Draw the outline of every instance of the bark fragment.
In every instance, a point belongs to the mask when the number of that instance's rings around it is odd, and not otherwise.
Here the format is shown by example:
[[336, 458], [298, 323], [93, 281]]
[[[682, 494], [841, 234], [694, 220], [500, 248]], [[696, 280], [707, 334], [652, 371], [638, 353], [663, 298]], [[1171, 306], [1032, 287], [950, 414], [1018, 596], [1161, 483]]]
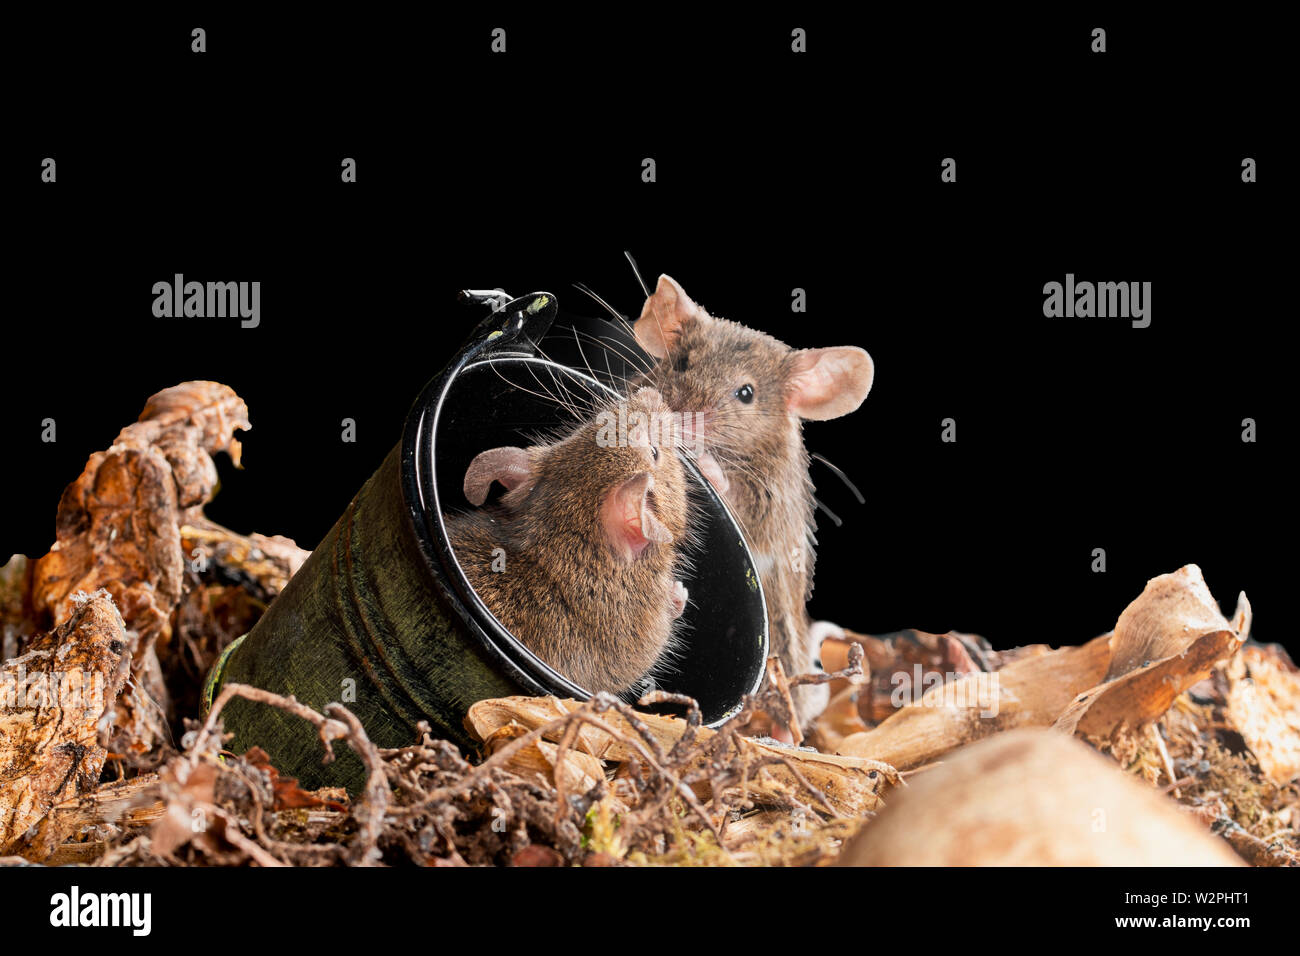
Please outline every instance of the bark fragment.
[[106, 756], [101, 733], [112, 720], [114, 704], [127, 679], [134, 638], [129, 636], [108, 592], [102, 590], [73, 599], [69, 619], [54, 631], [34, 640], [24, 655], [6, 661], [0, 671], [0, 854], [17, 853], [39, 860], [49, 855], [68, 835], [56, 820], [44, 829], [40, 826], [56, 803], [96, 790]]

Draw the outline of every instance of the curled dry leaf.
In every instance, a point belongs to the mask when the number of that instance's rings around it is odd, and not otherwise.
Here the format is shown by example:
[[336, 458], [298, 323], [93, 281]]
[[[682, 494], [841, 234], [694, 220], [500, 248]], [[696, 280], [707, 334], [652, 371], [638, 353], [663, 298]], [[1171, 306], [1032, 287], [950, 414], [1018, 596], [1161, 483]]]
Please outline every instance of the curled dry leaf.
[[1257, 646], [1245, 646], [1227, 665], [1228, 692], [1226, 713], [1228, 720], [1240, 734], [1257, 759], [1264, 774], [1276, 784], [1284, 784], [1300, 776], [1300, 672], [1286, 660]]
[[[478, 739], [486, 741], [500, 729], [514, 723], [529, 732], [568, 714], [582, 706], [579, 702], [551, 697], [514, 697], [485, 699], [470, 706], [465, 719], [466, 726]], [[607, 759], [619, 762], [628, 760], [632, 753], [622, 742], [592, 726], [580, 727], [572, 748], [601, 760]], [[664, 749], [670, 748], [685, 730], [685, 723], [675, 718], [646, 714], [644, 723], [651, 736]], [[610, 716], [608, 723], [617, 726], [622, 721]]]
[[1224, 630], [1200, 635], [1183, 651], [1084, 692], [1056, 719], [1055, 728], [1066, 733], [1079, 734], [1098, 744], [1104, 743], [1123, 728], [1135, 730], [1159, 718], [1182, 692], [1205, 677], [1217, 662], [1232, 654], [1241, 644], [1235, 632]]
[[1152, 791], [1079, 742], [1047, 729], [1018, 729], [960, 749], [935, 768], [915, 778], [844, 850], [840, 864], [863, 866], [1229, 866], [1242, 864], [1226, 844], [1188, 819], [1171, 800]]
[[1080, 734], [1101, 745], [1125, 728], [1132, 732], [1162, 716], [1181, 693], [1207, 677], [1215, 664], [1235, 653], [1247, 636], [1250, 625], [1250, 605], [1241, 593], [1233, 623], [1221, 615], [1196, 565], [1187, 565], [1178, 571], [1151, 579], [1141, 595], [1122, 612], [1112, 638], [1112, 651], [1107, 680], [1079, 695], [1061, 714], [1054, 725], [1065, 733]]
[[[780, 746], [747, 736], [738, 738], [754, 763], [764, 765], [745, 785], [750, 798], [760, 802], [766, 795], [787, 805], [791, 797], [810, 791], [837, 813], [856, 815], [876, 809], [886, 785], [899, 782], [894, 768], [878, 761]], [[471, 706], [465, 724], [478, 738], [486, 740], [512, 722], [532, 732], [582, 707], [579, 702], [554, 698], [509, 697], [484, 700]], [[637, 734], [622, 714], [610, 711], [601, 719], [621, 736], [615, 737], [587, 724], [577, 732], [572, 747], [601, 760], [627, 764], [637, 756], [619, 737], [634, 738]], [[662, 750], [669, 751], [687, 733], [687, 720], [637, 711], [636, 717]], [[701, 767], [707, 760], [707, 747], [717, 732], [707, 728], [694, 728], [695, 741], [702, 745], [698, 762]], [[706, 780], [699, 780], [696, 791], [701, 800], [713, 796]], [[560, 733], [549, 734], [550, 739], [559, 740]]]
[[60, 500], [56, 522], [57, 541], [35, 567], [32, 594], [33, 609], [55, 626], [68, 620], [74, 612], [74, 594], [104, 587], [115, 601], [128, 628], [140, 636], [134, 651], [133, 671], [145, 699], [128, 700], [121, 710], [120, 748], [142, 754], [166, 736], [158, 711], [167, 709], [167, 697], [157, 653], [171, 636], [170, 618], [182, 596], [185, 566], [180, 527], [210, 499], [218, 478], [212, 455], [225, 450], [238, 465], [241, 450], [233, 431], [249, 428], [245, 403], [227, 386], [201, 381], [182, 384], [156, 394], [148, 402], [138, 422], [123, 429], [109, 450], [92, 455], [79, 478], [66, 488]]
[[230, 388], [211, 382], [190, 382], [162, 391], [149, 400], [138, 422], [123, 429], [109, 450], [92, 455], [80, 477], [62, 494], [56, 524], [58, 543], [37, 565], [33, 604], [60, 623], [71, 613], [71, 594], [95, 586], [106, 587], [122, 609], [124, 619], [146, 639], [157, 636], [179, 597], [183, 570], [179, 527], [182, 514], [207, 502], [218, 479], [211, 455], [226, 450], [238, 464], [240, 444], [233, 438], [234, 429], [249, 429], [246, 406]]
[[45, 859], [66, 836], [55, 820], [45, 828], [38, 827], [56, 804], [95, 789], [107, 754], [98, 735], [102, 724], [111, 720], [112, 706], [127, 679], [132, 640], [108, 593], [101, 589], [88, 597], [82, 595], [72, 601], [70, 618], [57, 629], [34, 639], [24, 655], [6, 661], [0, 671], [0, 853], [17, 852], [35, 859]]
[[795, 750], [753, 739], [751, 745], [757, 753], [766, 759], [783, 763], [770, 763], [749, 786], [750, 793], [760, 796], [782, 789], [796, 795], [807, 786], [840, 815], [858, 816], [874, 811], [882, 805], [881, 797], [888, 788], [897, 786], [901, 779], [893, 766], [877, 759], [822, 753], [812, 750]]
[[[549, 787], [556, 787], [558, 775], [561, 784], [570, 793], [585, 793], [605, 778], [605, 770], [600, 761], [589, 754], [576, 750], [567, 750], [561, 761], [558, 745], [539, 738], [510, 753], [504, 764], [507, 769], [526, 778], [532, 778]], [[517, 738], [527, 735], [529, 729], [513, 720], [491, 732], [484, 740], [484, 752], [492, 754]]]
[[1240, 594], [1234, 621], [1230, 623], [1223, 615], [1211, 594], [1197, 565], [1189, 564], [1172, 573], [1150, 579], [1142, 592], [1121, 614], [1115, 626], [1111, 662], [1105, 679], [1109, 681], [1152, 662], [1181, 653], [1202, 635], [1215, 631], [1232, 630], [1245, 637], [1250, 629], [1250, 606], [1244, 593]]
[[1099, 683], [1110, 661], [1110, 635], [1102, 635], [1082, 646], [1067, 647], [1017, 659], [995, 672], [972, 675], [934, 687], [873, 729], [844, 738], [838, 753], [882, 760], [902, 770], [921, 767], [957, 747], [1011, 728], [1050, 725], [1078, 693]]

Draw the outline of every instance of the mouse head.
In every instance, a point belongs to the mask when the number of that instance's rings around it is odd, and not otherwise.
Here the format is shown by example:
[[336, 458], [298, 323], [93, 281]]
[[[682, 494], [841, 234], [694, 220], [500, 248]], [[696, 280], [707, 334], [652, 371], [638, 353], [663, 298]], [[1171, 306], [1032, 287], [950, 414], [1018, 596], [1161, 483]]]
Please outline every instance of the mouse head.
[[788, 424], [802, 419], [823, 420], [839, 417], [857, 409], [871, 389], [874, 371], [871, 357], [861, 348], [846, 347], [794, 350], [770, 336], [730, 321], [714, 318], [693, 302], [677, 282], [663, 274], [632, 329], [639, 344], [659, 362], [648, 377], [675, 411], [695, 414], [685, 417], [687, 445], [696, 442], [733, 462], [780, 450], [760, 447], [767, 441], [778, 442], [790, 431]]
[[512, 513], [530, 520], [541, 535], [601, 541], [617, 561], [630, 563], [650, 554], [672, 554], [671, 547], [686, 538], [688, 507], [685, 476], [678, 452], [680, 438], [676, 421], [658, 392], [651, 388], [642, 388], [629, 398], [607, 402], [597, 413], [557, 442], [527, 448], [507, 447], [486, 450], [473, 459], [464, 478], [464, 493], [472, 504], [482, 505], [494, 480], [508, 489], [500, 503]]

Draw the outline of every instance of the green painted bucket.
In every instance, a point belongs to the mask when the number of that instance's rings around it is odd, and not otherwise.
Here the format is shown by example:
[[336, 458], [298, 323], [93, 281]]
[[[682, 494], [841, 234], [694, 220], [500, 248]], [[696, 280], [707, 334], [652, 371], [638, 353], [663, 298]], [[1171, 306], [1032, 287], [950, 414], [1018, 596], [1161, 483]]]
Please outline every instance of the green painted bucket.
[[[463, 723], [469, 705], [486, 698], [524, 694], [588, 699], [591, 695], [540, 660], [501, 625], [469, 586], [448, 543], [441, 515], [467, 508], [460, 486], [468, 464], [478, 452], [495, 446], [528, 444], [539, 433], [566, 423], [563, 408], [540, 392], [605, 390], [609, 387], [587, 374], [541, 357], [537, 345], [557, 317], [557, 299], [546, 292], [497, 303], [446, 369], [426, 385], [407, 416], [401, 439], [252, 631], [230, 646], [208, 677], [203, 697], [207, 708], [225, 682], [240, 682], [294, 697], [316, 709], [339, 700], [356, 714], [377, 746], [400, 747], [416, 742], [418, 721], [427, 721], [435, 734], [470, 749], [474, 744]], [[700, 487], [695, 517], [701, 548], [685, 581], [691, 596], [675, 671], [658, 679], [658, 688], [695, 697], [709, 726], [721, 723], [759, 686], [768, 650], [766, 607], [754, 563], [736, 523], [712, 487], [688, 464], [689, 478]], [[336, 745], [337, 760], [323, 765], [321, 745], [309, 723], [269, 706], [235, 697], [221, 714], [235, 753], [259, 745], [281, 772], [297, 777], [305, 787], [344, 786], [356, 793], [365, 778], [360, 760], [347, 746]]]

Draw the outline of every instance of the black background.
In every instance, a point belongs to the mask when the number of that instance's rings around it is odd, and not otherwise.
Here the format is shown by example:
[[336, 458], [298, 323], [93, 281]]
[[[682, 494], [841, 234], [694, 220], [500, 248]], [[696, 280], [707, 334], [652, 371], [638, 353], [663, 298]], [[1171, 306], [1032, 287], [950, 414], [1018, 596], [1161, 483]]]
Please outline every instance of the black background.
[[[242, 472], [221, 459], [222, 489], [208, 513], [236, 530], [284, 534], [313, 547], [398, 437], [404, 413], [424, 382], [448, 360], [472, 325], [454, 297], [464, 287], [554, 291], [565, 309], [596, 316], [600, 310], [570, 285], [580, 280], [634, 316], [643, 296], [621, 252], [631, 249], [648, 279], [669, 272], [709, 311], [768, 331], [795, 347], [859, 344], [876, 359], [876, 385], [862, 409], [845, 419], [806, 427], [807, 445], [845, 469], [868, 497], [865, 506], [816, 464], [817, 493], [845, 524], [822, 521], [814, 614], [872, 634], [904, 627], [977, 631], [998, 645], [1079, 643], [1107, 629], [1148, 578], [1194, 561], [1229, 614], [1239, 589], [1251, 595], [1259, 639], [1290, 642], [1283, 569], [1269, 544], [1291, 532], [1290, 473], [1281, 456], [1293, 437], [1281, 396], [1291, 387], [1282, 195], [1280, 29], [1258, 19], [1136, 23], [1101, 10], [1063, 16], [757, 12], [712, 21], [699, 12], [629, 7], [588, 18], [506, 14], [368, 17], [305, 12], [288, 21], [195, 14], [55, 20], [12, 26], [5, 192], [10, 243], [5, 333], [1, 552], [45, 553], [61, 491], [161, 387], [200, 377], [231, 384], [251, 408]], [[180, 272], [189, 279], [262, 281], [262, 325], [246, 330], [235, 320], [154, 319], [151, 286]], [[1044, 319], [1042, 286], [1070, 272], [1087, 281], [1152, 281], [1153, 323]], [[489, 53], [491, 27], [508, 28], [508, 54]], [[789, 52], [791, 27], [809, 30], [809, 53]], [[207, 27], [208, 53], [190, 53], [192, 26]], [[1088, 52], [1095, 25], [1108, 28], [1108, 53]], [[42, 157], [57, 158], [58, 183], [39, 182]], [[342, 157], [358, 160], [358, 183], [340, 183]], [[1244, 156], [1258, 160], [1260, 183], [1241, 183]], [[939, 162], [956, 157], [959, 181], [941, 184]], [[808, 313], [790, 313], [792, 288], [807, 289]], [[958, 443], [940, 442], [941, 419], [956, 418]], [[1245, 417], [1258, 421], [1258, 443], [1239, 440]], [[357, 443], [340, 441], [342, 418], [357, 420]], [[58, 443], [40, 442], [44, 418], [57, 420]], [[640, 181], [645, 156], [657, 159], [658, 182]], [[1106, 549], [1107, 573], [1090, 571], [1096, 547]]]
[[[6, 234], [0, 552], [45, 553], [60, 492], [161, 387], [200, 377], [231, 384], [252, 410], [243, 472], [220, 460], [223, 487], [209, 513], [237, 530], [287, 534], [313, 546], [396, 440], [407, 405], [470, 330], [454, 294], [465, 286], [554, 291], [568, 310], [599, 312], [569, 284], [582, 280], [634, 315], [642, 298], [621, 251], [631, 249], [647, 276], [672, 273], [703, 306], [800, 346], [863, 345], [878, 365], [873, 394], [850, 418], [808, 426], [807, 444], [844, 468], [869, 497], [864, 507], [821, 469], [818, 493], [845, 523], [822, 528], [814, 613], [866, 632], [909, 627], [981, 631], [1001, 648], [1034, 641], [1077, 644], [1108, 628], [1149, 577], [1195, 561], [1228, 611], [1241, 588], [1253, 597], [1258, 638], [1295, 643], [1285, 609], [1287, 568], [1273, 543], [1290, 537], [1291, 365], [1287, 197], [1280, 133], [1295, 122], [1281, 82], [1288, 32], [1256, 7], [1141, 23], [1100, 6], [1062, 15], [751, 7], [724, 19], [656, 4], [571, 13], [299, 11], [290, 15], [56, 11], [41, 19], [5, 21], [4, 220]], [[557, 880], [574, 878], [586, 926], [618, 930], [711, 898], [713, 876], [665, 892], [652, 871], [616, 903], [594, 903], [594, 879], [520, 874], [507, 900], [484, 885], [332, 873], [320, 888], [264, 873], [260, 893], [225, 875], [24, 871], [9, 886], [24, 924], [44, 927], [49, 895], [69, 888], [154, 891], [155, 943], [282, 930], [301, 949], [314, 937], [370, 943], [397, 924], [440, 942], [508, 911], [518, 942], [554, 934], [553, 911], [520, 920], [521, 904], [573, 899]], [[1250, 904], [1213, 911], [1281, 925], [1286, 891], [1260, 872], [1183, 879], [1143, 870], [1090, 875], [1083, 895], [1063, 893], [1062, 881], [1001, 871], [974, 889], [965, 873], [889, 874], [888, 887], [827, 872], [824, 884], [729, 881], [728, 944], [784, 922], [751, 904], [773, 899], [808, 932], [866, 935], [884, 945], [993, 931], [1002, 946], [1041, 937], [1020, 915], [1069, 913], [1058, 925], [1076, 940], [1150, 908], [1122, 905], [1123, 892], [1249, 888]], [[1041, 286], [1070, 272], [1082, 279], [1153, 282], [1153, 326], [1044, 319]], [[193, 279], [262, 281], [262, 323], [153, 319], [151, 286], [178, 271]], [[791, 27], [809, 30], [809, 54], [789, 53]], [[509, 53], [489, 53], [489, 30], [507, 27]], [[339, 182], [341, 157], [358, 159], [359, 183]], [[1089, 53], [1091, 28], [1108, 28], [1108, 53]], [[808, 290], [808, 314], [789, 313], [791, 288]], [[58, 159], [58, 184], [39, 183], [43, 157]], [[1242, 157], [1258, 160], [1260, 183], [1240, 182]], [[208, 29], [208, 53], [189, 52], [193, 26]], [[958, 444], [940, 443], [940, 420], [957, 418]], [[958, 183], [938, 181], [943, 157], [958, 159]], [[644, 156], [658, 160], [658, 183], [639, 181]], [[1256, 445], [1239, 441], [1244, 417], [1260, 423]], [[340, 442], [342, 418], [358, 421], [358, 442]], [[1108, 572], [1090, 572], [1094, 547], [1107, 549]], [[58, 443], [39, 441], [45, 417], [57, 420]], [[127, 930], [82, 932], [133, 942]]]

